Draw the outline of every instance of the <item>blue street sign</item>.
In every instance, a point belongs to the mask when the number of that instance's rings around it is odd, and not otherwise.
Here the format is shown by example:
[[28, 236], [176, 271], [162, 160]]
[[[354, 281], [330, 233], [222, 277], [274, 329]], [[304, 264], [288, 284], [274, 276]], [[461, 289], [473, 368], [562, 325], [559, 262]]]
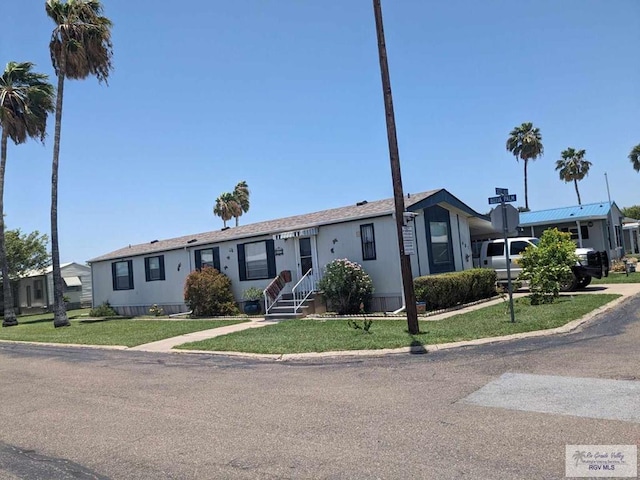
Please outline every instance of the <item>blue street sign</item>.
[[507, 195], [509, 194], [508, 189], [504, 188], [500, 188], [496, 187], [495, 190], [496, 195]]
[[493, 204], [497, 204], [503, 202], [514, 202], [516, 201], [516, 197], [515, 193], [510, 195], [502, 195], [494, 197], [489, 197], [488, 202], [490, 205]]

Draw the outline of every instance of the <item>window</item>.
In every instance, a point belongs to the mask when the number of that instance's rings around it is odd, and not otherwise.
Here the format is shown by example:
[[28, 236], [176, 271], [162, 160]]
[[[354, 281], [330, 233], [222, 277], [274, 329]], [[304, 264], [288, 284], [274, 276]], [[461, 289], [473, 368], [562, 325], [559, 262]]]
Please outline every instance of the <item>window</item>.
[[526, 241], [512, 241], [510, 244], [509, 251], [510, 249], [510, 255], [519, 255], [528, 247], [532, 244]]
[[165, 281], [164, 255], [160, 256], [148, 257], [145, 258], [145, 276], [147, 282], [152, 281]]
[[[571, 234], [571, 239], [573, 240], [577, 240], [579, 239], [578, 234], [578, 232], [577, 228], [571, 228], [565, 227], [560, 229], [560, 231], [565, 232], [567, 232]], [[584, 225], [581, 225], [580, 230], [581, 236], [583, 240], [589, 239], [589, 231], [588, 226]]]
[[195, 257], [196, 269], [200, 270], [204, 267], [210, 267], [220, 271], [220, 264], [219, 247], [213, 247], [213, 248], [198, 250], [195, 251]]
[[274, 247], [274, 240], [263, 241], [241, 244], [237, 244], [239, 275], [241, 281], [264, 279], [273, 278], [276, 276], [276, 271]]
[[499, 256], [503, 256], [504, 254], [504, 242], [497, 242], [493, 243], [489, 243], [487, 246], [487, 257]]
[[376, 256], [375, 237], [373, 224], [367, 224], [363, 225], [360, 225], [360, 233], [362, 249], [362, 256], [363, 260], [375, 260]]
[[449, 245], [448, 226], [447, 222], [432, 221], [430, 222], [431, 242], [431, 246], [434, 264], [446, 264], [450, 262], [449, 252], [450, 253]]
[[34, 280], [34, 296], [35, 300], [42, 300], [43, 298], [43, 281], [41, 280]]
[[131, 259], [126, 261], [121, 261], [112, 263], [112, 270], [113, 290], [128, 290], [134, 288], [133, 277], [132, 263]]
[[615, 234], [616, 246], [618, 247], [622, 247], [622, 241], [621, 228], [619, 225], [615, 225]]

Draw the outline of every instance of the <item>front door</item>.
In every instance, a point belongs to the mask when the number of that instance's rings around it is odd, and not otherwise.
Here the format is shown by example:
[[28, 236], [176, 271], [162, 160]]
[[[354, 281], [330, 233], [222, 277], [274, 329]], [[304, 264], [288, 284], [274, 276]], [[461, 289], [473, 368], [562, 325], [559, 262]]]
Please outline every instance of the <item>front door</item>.
[[436, 205], [425, 209], [425, 217], [429, 264], [429, 270], [431, 274], [450, 272], [455, 271], [452, 243], [449, 211]]
[[299, 246], [299, 278], [305, 275], [309, 270], [313, 268], [313, 264], [312, 245], [310, 236], [303, 238], [298, 238]]

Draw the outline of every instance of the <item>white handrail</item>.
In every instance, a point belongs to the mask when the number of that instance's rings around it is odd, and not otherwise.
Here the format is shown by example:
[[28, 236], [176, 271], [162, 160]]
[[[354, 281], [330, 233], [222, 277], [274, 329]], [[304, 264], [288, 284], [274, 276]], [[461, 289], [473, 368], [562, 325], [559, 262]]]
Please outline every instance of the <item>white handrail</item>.
[[299, 310], [310, 295], [316, 290], [317, 282], [316, 278], [313, 274], [313, 269], [309, 269], [301, 279], [296, 284], [292, 289], [294, 314], [297, 314]]

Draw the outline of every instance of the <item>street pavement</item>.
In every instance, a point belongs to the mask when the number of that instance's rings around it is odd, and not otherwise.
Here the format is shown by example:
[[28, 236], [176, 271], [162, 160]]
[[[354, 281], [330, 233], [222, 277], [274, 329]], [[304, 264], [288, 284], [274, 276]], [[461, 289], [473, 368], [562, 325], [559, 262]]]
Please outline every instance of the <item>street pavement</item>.
[[[168, 355], [164, 353], [10, 344], [0, 344], [0, 395], [4, 408], [0, 410], [0, 478], [87, 479], [319, 479], [564, 479], [565, 446], [605, 444], [634, 445], [640, 443], [640, 400], [631, 395], [628, 403], [616, 400], [622, 391], [636, 391], [640, 376], [640, 296], [635, 295], [569, 333], [435, 351], [424, 354], [300, 359], [287, 362], [208, 355]], [[607, 414], [607, 398], [620, 415]], [[603, 415], [587, 415], [590, 405]], [[547, 399], [537, 393], [549, 391]]]

